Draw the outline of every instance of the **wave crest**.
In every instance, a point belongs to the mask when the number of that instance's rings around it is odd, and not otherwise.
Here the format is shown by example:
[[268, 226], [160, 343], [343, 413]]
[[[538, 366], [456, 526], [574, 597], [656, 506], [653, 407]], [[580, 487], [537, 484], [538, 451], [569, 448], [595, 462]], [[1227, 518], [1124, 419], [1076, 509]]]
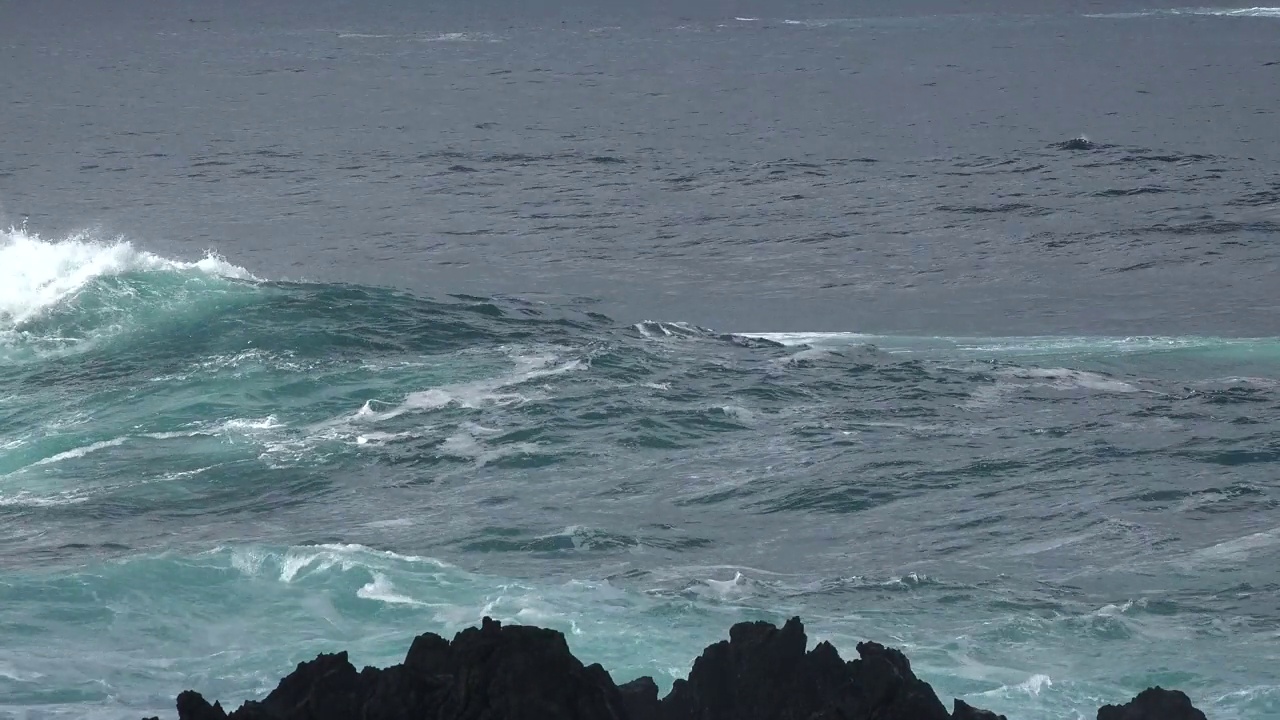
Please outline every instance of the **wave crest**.
[[59, 240], [46, 240], [22, 228], [11, 227], [6, 231], [0, 231], [0, 329], [19, 326], [72, 297], [98, 279], [134, 272], [194, 274], [240, 280], [259, 281], [248, 270], [228, 262], [213, 252], [194, 262], [174, 260], [136, 249], [130, 242], [121, 238], [104, 240], [86, 232], [77, 233]]

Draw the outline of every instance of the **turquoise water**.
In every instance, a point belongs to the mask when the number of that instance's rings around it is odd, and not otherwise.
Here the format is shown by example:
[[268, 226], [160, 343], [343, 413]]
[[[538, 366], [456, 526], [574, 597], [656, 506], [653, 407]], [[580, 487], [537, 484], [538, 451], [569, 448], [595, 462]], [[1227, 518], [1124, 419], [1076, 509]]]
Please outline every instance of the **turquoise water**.
[[365, 286], [259, 279], [232, 258], [166, 259], [125, 241], [88, 234], [49, 240], [19, 228], [0, 236], [0, 714], [36, 718], [127, 718], [171, 712], [173, 695], [190, 686], [230, 703], [263, 694], [297, 662], [325, 650], [350, 649], [357, 664], [397, 662], [419, 631], [452, 632], [488, 616], [561, 628], [580, 657], [605, 664], [619, 681], [650, 673], [665, 687], [737, 619], [804, 616], [812, 638], [830, 638], [849, 655], [856, 640], [873, 639], [903, 647], [937, 691], [1017, 717], [1078, 718], [1155, 682], [1185, 689], [1215, 719], [1272, 717], [1278, 713], [1280, 506], [1275, 471], [1280, 461], [1280, 339], [1194, 337], [904, 337], [850, 333], [765, 333], [600, 315], [589, 302], [546, 303], [511, 297], [436, 296]]

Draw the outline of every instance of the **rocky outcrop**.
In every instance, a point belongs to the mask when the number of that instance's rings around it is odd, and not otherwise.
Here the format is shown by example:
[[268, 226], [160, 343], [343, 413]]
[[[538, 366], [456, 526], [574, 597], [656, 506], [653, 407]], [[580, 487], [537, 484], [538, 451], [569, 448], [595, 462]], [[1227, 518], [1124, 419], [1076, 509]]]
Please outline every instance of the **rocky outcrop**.
[[[902, 652], [870, 641], [857, 644], [858, 659], [845, 662], [834, 647], [824, 641], [806, 652], [807, 640], [801, 621], [795, 617], [780, 628], [761, 622], [734, 625], [728, 640], [712, 644], [697, 658], [687, 680], [677, 680], [668, 696], [661, 698], [654, 680], [645, 677], [619, 686], [599, 664], [585, 666], [572, 655], [561, 633], [531, 626], [505, 626], [486, 617], [480, 627], [460, 631], [451, 642], [431, 633], [415, 638], [403, 664], [381, 669], [367, 667], [357, 672], [345, 653], [325, 654], [299, 665], [264, 700], [247, 702], [231, 714], [190, 689], [177, 696], [178, 720], [1006, 720], [1001, 716], [957, 700], [949, 713], [929, 684], [916, 677]], [[1152, 688], [1124, 706], [1107, 706], [1098, 711], [1098, 720], [1206, 720], [1183, 693]]]
[[1129, 703], [1120, 706], [1106, 705], [1098, 711], [1097, 720], [1206, 720], [1205, 714], [1193, 706], [1188, 696], [1179, 691], [1154, 687], [1143, 691]]

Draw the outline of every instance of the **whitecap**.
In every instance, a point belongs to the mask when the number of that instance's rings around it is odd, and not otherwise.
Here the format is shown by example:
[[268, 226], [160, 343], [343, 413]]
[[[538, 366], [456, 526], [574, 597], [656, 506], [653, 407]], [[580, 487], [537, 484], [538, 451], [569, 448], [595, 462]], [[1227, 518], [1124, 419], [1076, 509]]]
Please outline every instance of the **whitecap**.
[[391, 604], [397, 604], [421, 606], [425, 606], [425, 603], [395, 592], [393, 584], [384, 574], [374, 572], [372, 581], [361, 587], [357, 592], [357, 597], [364, 599], [373, 600]]
[[70, 459], [76, 459], [100, 450], [121, 445], [128, 441], [129, 437], [120, 437], [112, 439], [93, 443], [89, 445], [68, 450], [37, 461], [26, 467], [36, 467], [55, 463]]
[[847, 346], [867, 343], [875, 336], [850, 332], [740, 332], [735, 334], [743, 337], [766, 340], [788, 347], [801, 346]]
[[424, 42], [498, 42], [501, 40], [497, 36], [487, 33], [449, 32], [445, 32], [430, 36], [418, 38]]
[[385, 432], [372, 431], [360, 434], [354, 438], [357, 445], [380, 445], [390, 441], [414, 437], [415, 433], [405, 432]]
[[[554, 356], [541, 355], [537, 356], [517, 356], [515, 372], [500, 377], [447, 385], [408, 394], [400, 404], [381, 412], [374, 407], [375, 400], [366, 401], [360, 409], [344, 420], [358, 422], [381, 422], [412, 412], [437, 410], [450, 406], [473, 409], [491, 405], [502, 406], [522, 404], [530, 400], [530, 395], [501, 391], [533, 380], [574, 371], [585, 365], [580, 359], [558, 364]], [[342, 418], [321, 425], [342, 424]]]
[[688, 338], [705, 337], [712, 334], [711, 330], [682, 321], [673, 322], [645, 320], [634, 324], [632, 327], [642, 336], [649, 339], [674, 338]]
[[1083, 17], [1099, 19], [1131, 19], [1188, 16], [1207, 16], [1245, 18], [1280, 18], [1280, 7], [1224, 8], [1202, 7], [1200, 8], [1182, 8], [1129, 12], [1107, 13], [1087, 13]]
[[212, 252], [195, 262], [173, 260], [136, 249], [124, 239], [103, 240], [88, 232], [75, 233], [57, 241], [48, 241], [23, 229], [11, 228], [0, 233], [0, 320], [16, 327], [74, 295], [94, 280], [129, 272], [196, 272], [209, 276], [254, 281], [259, 280], [245, 269], [230, 263]]
[[1192, 558], [1203, 561], [1243, 561], [1248, 559], [1250, 552], [1280, 544], [1280, 526], [1269, 530], [1254, 533], [1222, 542], [1194, 552]]
[[226, 432], [243, 432], [273, 429], [283, 427], [275, 415], [270, 415], [260, 418], [235, 418], [224, 421], [219, 427], [219, 430]]
[[0, 677], [6, 678], [18, 682], [35, 682], [46, 676], [41, 673], [32, 671], [24, 671], [7, 662], [0, 662]]
[[1006, 378], [1033, 381], [1028, 384], [1043, 384], [1059, 389], [1067, 389], [1080, 388], [1119, 393], [1138, 393], [1140, 389], [1129, 383], [1113, 379], [1098, 373], [1062, 368], [1013, 368], [1000, 371], [996, 374]]
[[718, 580], [710, 578], [703, 581], [706, 587], [710, 589], [715, 596], [722, 599], [727, 599], [731, 597], [739, 597], [749, 592], [749, 580], [740, 572], [736, 572], [731, 580]]
[[83, 491], [67, 491], [53, 495], [42, 496], [34, 495], [27, 491], [21, 491], [13, 495], [0, 495], [0, 506], [7, 507], [52, 507], [82, 503], [89, 499], [89, 495]]
[[1054, 686], [1052, 678], [1045, 674], [1034, 674], [1023, 682], [1012, 685], [1003, 685], [997, 688], [976, 694], [983, 697], [1000, 696], [1007, 696], [1013, 693], [1024, 693], [1032, 697], [1038, 697], [1044, 689]]
[[443, 455], [474, 461], [477, 467], [482, 467], [501, 458], [518, 455], [530, 455], [540, 453], [540, 448], [536, 443], [521, 442], [490, 447], [465, 429], [446, 438], [438, 449]]

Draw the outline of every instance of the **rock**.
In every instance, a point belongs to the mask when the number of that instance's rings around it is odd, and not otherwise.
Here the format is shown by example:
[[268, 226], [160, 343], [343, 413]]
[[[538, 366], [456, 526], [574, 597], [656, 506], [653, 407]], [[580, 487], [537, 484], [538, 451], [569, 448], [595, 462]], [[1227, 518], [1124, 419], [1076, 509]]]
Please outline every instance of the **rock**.
[[179, 694], [176, 703], [180, 718], [185, 718], [191, 720], [226, 720], [227, 715], [219, 703], [211, 705], [198, 693], [189, 690]]
[[[299, 664], [262, 702], [249, 701], [229, 715], [230, 720], [387, 720], [427, 718], [447, 720], [628, 720], [622, 693], [600, 665], [584, 666], [571, 654], [561, 632], [532, 627], [503, 625], [486, 617], [481, 628], [465, 629], [450, 643], [432, 634], [416, 637], [403, 663], [383, 670], [368, 667], [358, 673], [344, 651]], [[227, 720], [227, 716], [218, 705], [211, 706], [198, 693], [187, 691], [178, 697], [179, 720]], [[653, 693], [656, 706], [656, 684]]]
[[875, 643], [858, 644], [859, 659], [845, 664], [834, 647], [824, 641], [806, 653], [807, 638], [799, 618], [793, 618], [780, 629], [766, 623], [742, 623], [731, 628], [729, 641], [713, 644], [696, 660], [687, 681], [677, 681], [671, 693], [662, 702], [663, 720], [780, 720], [786, 718], [821, 718], [825, 720], [947, 720], [951, 718], [928, 684], [915, 677], [904, 654]]
[[[657, 683], [645, 677], [618, 686], [600, 664], [584, 666], [570, 651], [561, 632], [529, 626], [507, 626], [485, 617], [480, 627], [462, 630], [451, 642], [429, 632], [414, 639], [403, 663], [385, 669], [367, 668], [357, 671], [344, 652], [325, 654], [300, 664], [264, 700], [247, 702], [230, 714], [190, 689], [177, 696], [179, 720], [1006, 720], [1003, 716], [957, 701], [949, 714], [929, 684], [915, 676], [904, 653], [870, 641], [857, 644], [858, 659], [845, 662], [834, 647], [825, 641], [806, 651], [807, 640], [801, 620], [793, 618], [780, 628], [762, 622], [734, 624], [727, 640], [712, 644], [696, 659], [687, 680], [678, 680], [665, 698], [659, 699]], [[1183, 693], [1153, 687], [1124, 706], [1107, 706], [1098, 711], [1098, 720], [1206, 720]]]
[[785, 717], [784, 710], [797, 717], [810, 717], [828, 702], [834, 687], [843, 684], [843, 664], [834, 650], [818, 649], [808, 655], [805, 651], [806, 639], [801, 622], [796, 617], [779, 629], [765, 622], [737, 624], [730, 629], [730, 639], [710, 645], [695, 662], [687, 680], [677, 680], [670, 694], [662, 702], [663, 718], [670, 720], [758, 720]]
[[649, 677], [642, 677], [619, 686], [619, 688], [628, 720], [662, 720], [662, 712], [658, 694], [659, 689], [656, 683]]
[[954, 708], [951, 716], [953, 720], [1008, 720], [1005, 716], [986, 710], [975, 708], [971, 706], [959, 699], [954, 699]]
[[443, 693], [438, 694], [435, 717], [452, 720], [487, 720], [501, 718], [514, 720], [627, 720], [620, 693], [607, 672], [599, 664], [585, 667], [570, 652], [563, 635], [557, 631], [525, 626], [502, 627], [499, 623], [486, 618], [480, 629], [470, 628], [459, 633], [451, 644], [447, 670], [451, 678]]
[[1097, 720], [1206, 720], [1205, 714], [1193, 706], [1188, 696], [1180, 691], [1155, 687], [1144, 690], [1129, 703], [1119, 706], [1108, 705], [1098, 709]]

